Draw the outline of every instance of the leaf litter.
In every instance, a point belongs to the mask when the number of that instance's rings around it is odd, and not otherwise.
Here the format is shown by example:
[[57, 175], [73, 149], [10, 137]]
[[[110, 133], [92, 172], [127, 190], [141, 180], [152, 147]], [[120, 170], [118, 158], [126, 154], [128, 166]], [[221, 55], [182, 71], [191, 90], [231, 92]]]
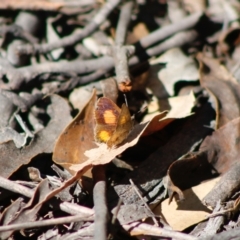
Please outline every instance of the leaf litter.
[[[152, 1], [140, 2], [112, 0], [107, 2], [85, 1], [81, 3], [34, 1], [29, 5], [24, 1], [0, 4], [2, 14], [0, 18], [1, 53], [0, 66], [0, 144], [1, 182], [0, 205], [1, 214], [0, 239], [54, 239], [137, 239], [153, 239], [157, 237], [175, 239], [228, 239], [239, 234], [239, 136], [239, 61], [238, 57], [239, 45], [239, 2], [215, 1], [208, 4], [198, 1], [181, 4], [173, 1], [163, 2]], [[102, 99], [102, 108], [98, 109], [98, 99]], [[101, 124], [96, 133], [96, 124]], [[96, 121], [97, 110], [99, 114]]]

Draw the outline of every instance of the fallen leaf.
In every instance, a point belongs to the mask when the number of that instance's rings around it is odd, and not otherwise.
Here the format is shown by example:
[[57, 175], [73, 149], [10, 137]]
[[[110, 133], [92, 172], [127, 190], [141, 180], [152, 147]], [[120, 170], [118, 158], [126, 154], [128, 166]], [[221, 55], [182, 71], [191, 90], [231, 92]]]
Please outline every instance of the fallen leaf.
[[239, 148], [240, 140], [239, 142], [240, 134], [240, 117], [229, 122], [220, 128], [216, 131], [210, 136], [206, 137], [201, 146], [199, 150], [200, 153], [206, 153], [206, 157], [208, 161], [214, 168], [220, 174], [225, 173], [230, 167], [232, 165], [239, 159], [240, 151], [240, 146]]
[[[90, 99], [86, 105], [72, 121], [63, 131], [57, 140], [53, 153], [53, 161], [58, 164], [69, 170], [72, 175], [76, 174], [76, 170], [72, 169], [71, 166], [80, 164], [86, 162], [89, 158], [84, 154], [86, 150], [92, 149], [97, 147], [97, 146], [94, 140], [94, 129], [95, 125], [94, 120], [94, 112], [95, 106], [97, 99], [96, 93], [94, 90]], [[91, 178], [91, 172], [89, 171], [85, 175]]]
[[[181, 189], [186, 188], [190, 184], [194, 185], [208, 178], [213, 174], [227, 174], [231, 169], [235, 170], [240, 169], [235, 165], [238, 163], [239, 155], [239, 137], [240, 131], [239, 133], [240, 117], [229, 122], [217, 130], [213, 132], [211, 136], [207, 136], [202, 143], [198, 152], [197, 153], [193, 153], [188, 157], [182, 159], [173, 163], [169, 168], [169, 175], [174, 184]], [[225, 201], [227, 197], [231, 192], [231, 187], [236, 188], [236, 184], [234, 184], [235, 179], [238, 174], [236, 173], [234, 174], [230, 174], [230, 178], [234, 178], [230, 182], [226, 187], [222, 184], [213, 191], [206, 201], [208, 205], [213, 206], [216, 204], [217, 200], [222, 199]]]
[[[146, 123], [142, 124], [136, 125], [130, 133], [126, 140], [120, 146], [116, 148], [108, 148], [108, 146], [107, 145], [103, 143], [97, 144], [97, 148], [95, 148], [85, 151], [85, 156], [87, 157], [87, 161], [84, 162], [80, 164], [75, 164], [71, 166], [70, 165], [70, 170], [79, 171], [80, 171], [86, 167], [96, 165], [109, 163], [112, 159], [127, 149], [135, 145], [136, 144], [143, 133], [147, 128], [150, 123]], [[162, 117], [162, 115], [159, 116]]]
[[206, 219], [206, 216], [212, 211], [206, 207], [201, 201], [214, 186], [218, 182], [220, 178], [216, 178], [198, 185], [187, 190], [183, 191], [184, 197], [185, 195], [185, 200], [178, 202], [174, 201], [169, 204], [169, 199], [164, 200], [160, 205], [153, 209], [153, 212], [157, 215], [162, 215], [164, 218], [174, 230], [181, 231], [201, 221]]
[[194, 106], [195, 106], [195, 102], [196, 100], [194, 95], [191, 91], [189, 95], [174, 97], [172, 97], [167, 99], [168, 105], [167, 107], [163, 107], [161, 106], [161, 102], [162, 101], [158, 100], [159, 108], [154, 110], [156, 110], [156, 112], [150, 113], [145, 116], [143, 120], [144, 121], [148, 121], [158, 114], [159, 114], [158, 110], [164, 111], [168, 110], [169, 111], [166, 116], [165, 118], [172, 118], [177, 119], [186, 117], [190, 115], [191, 115], [191, 111]]
[[210, 95], [214, 95], [215, 108], [217, 115], [217, 126], [220, 127], [227, 123], [227, 122], [232, 120], [240, 116], [240, 109], [239, 105], [240, 99], [240, 86], [237, 82], [235, 78], [230, 74], [224, 66], [220, 64], [218, 60], [205, 56], [202, 54], [198, 54], [197, 58], [201, 64], [200, 67], [200, 81], [201, 85], [209, 91]]
[[[162, 113], [155, 117], [148, 123], [140, 124], [134, 127], [125, 141], [119, 146], [115, 148], [109, 148], [104, 142], [103, 144], [95, 143], [94, 138], [94, 129], [95, 125], [94, 118], [94, 113], [96, 101], [96, 94], [95, 91], [87, 104], [83, 109], [67, 127], [59, 137], [55, 146], [53, 154], [53, 161], [61, 165], [70, 171], [73, 175], [77, 172], [83, 169], [87, 168], [91, 169], [91, 166], [96, 165], [109, 163], [113, 158], [121, 153], [128, 148], [135, 145], [138, 141], [141, 136], [145, 131], [149, 133], [150, 132], [157, 131], [165, 126], [168, 121], [160, 122], [159, 120], [164, 117], [167, 113]], [[86, 176], [91, 176], [89, 170]]]
[[[158, 58], [154, 59], [151, 63], [151, 66], [149, 76], [149, 83], [148, 87], [152, 90], [153, 94], [159, 99], [165, 98], [174, 95], [175, 89], [175, 84], [180, 81], [197, 81], [199, 78], [199, 74], [195, 63], [192, 58], [186, 56], [180, 48], [174, 48], [167, 51]], [[166, 65], [164, 68], [164, 64]]]

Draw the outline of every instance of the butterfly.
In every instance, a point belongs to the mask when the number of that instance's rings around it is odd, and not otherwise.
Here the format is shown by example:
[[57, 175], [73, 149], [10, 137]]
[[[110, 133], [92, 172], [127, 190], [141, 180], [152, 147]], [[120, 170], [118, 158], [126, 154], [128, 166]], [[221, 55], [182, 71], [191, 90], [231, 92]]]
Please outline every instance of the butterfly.
[[95, 131], [95, 141], [100, 142], [106, 143], [109, 148], [111, 148], [120, 144], [126, 139], [130, 132], [133, 126], [133, 122], [131, 118], [131, 115], [127, 106], [123, 104], [121, 109], [110, 99], [106, 97], [103, 97], [98, 99], [95, 110], [95, 118], [96, 122]]

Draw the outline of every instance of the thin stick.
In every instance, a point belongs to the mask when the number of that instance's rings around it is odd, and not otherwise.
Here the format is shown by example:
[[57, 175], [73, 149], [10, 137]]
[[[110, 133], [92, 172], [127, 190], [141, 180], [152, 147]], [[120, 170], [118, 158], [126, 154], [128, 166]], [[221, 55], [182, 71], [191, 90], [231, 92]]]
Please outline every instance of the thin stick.
[[34, 190], [28, 188], [14, 182], [0, 176], [0, 187], [1, 187], [8, 190], [22, 195], [30, 198], [33, 196], [34, 192]]
[[[0, 187], [1, 187], [8, 190], [22, 195], [30, 198], [33, 196], [34, 192], [34, 190], [28, 188], [9, 180], [0, 176]], [[94, 215], [94, 210], [72, 203], [66, 202], [64, 202], [59, 204], [59, 206], [61, 210], [72, 215], [80, 214], [85, 215]]]
[[201, 12], [197, 12], [193, 14], [185, 18], [184, 18], [180, 21], [163, 27], [159, 29], [158, 29], [145, 37], [141, 39], [140, 39], [138, 44], [144, 49], [149, 47], [156, 43], [161, 41], [179, 32], [189, 29], [193, 28], [197, 23], [200, 19], [200, 17], [204, 14]]
[[127, 32], [128, 25], [131, 19], [131, 14], [133, 6], [133, 2], [132, 1], [130, 2], [126, 2], [122, 7], [120, 15], [119, 20], [116, 31], [115, 44], [118, 45], [123, 45], [125, 42], [125, 40]]
[[117, 5], [122, 1], [120, 0], [108, 0], [103, 6], [92, 20], [86, 25], [84, 29], [82, 29], [81, 33], [73, 35], [68, 36], [61, 39], [52, 43], [38, 44], [31, 45], [19, 46], [18, 50], [20, 54], [29, 54], [46, 53], [51, 51], [55, 49], [64, 47], [71, 46], [77, 43], [94, 32], [106, 19], [113, 9], [117, 7]]
[[130, 54], [129, 53], [133, 47], [131, 46], [124, 46], [128, 25], [131, 19], [131, 15], [133, 6], [133, 2], [132, 1], [124, 4], [121, 10], [121, 11], [117, 27], [115, 43], [115, 45], [111, 47], [111, 51], [113, 58], [114, 56], [115, 67], [116, 77], [118, 84], [120, 90], [124, 92], [129, 91], [131, 88], [131, 80], [129, 75], [128, 58]]
[[93, 197], [95, 213], [95, 217], [94, 240], [106, 240], [107, 238], [107, 231], [108, 213], [106, 197], [106, 187], [105, 170], [103, 165], [97, 165], [99, 166], [94, 166], [92, 172], [95, 183], [93, 190]]
[[73, 216], [58, 218], [45, 220], [34, 222], [27, 222], [16, 224], [9, 225], [5, 226], [0, 226], [0, 232], [5, 231], [14, 231], [24, 229], [26, 229], [38, 227], [42, 227], [52, 225], [56, 225], [69, 223], [83, 221], [88, 221], [92, 220], [92, 219], [78, 215], [74, 216]]
[[189, 235], [179, 232], [166, 229], [158, 227], [143, 223], [136, 222], [126, 225], [122, 225], [124, 229], [130, 233], [132, 235], [137, 235], [142, 234], [146, 235], [162, 237], [169, 238], [177, 239], [182, 240], [196, 240], [199, 238]]

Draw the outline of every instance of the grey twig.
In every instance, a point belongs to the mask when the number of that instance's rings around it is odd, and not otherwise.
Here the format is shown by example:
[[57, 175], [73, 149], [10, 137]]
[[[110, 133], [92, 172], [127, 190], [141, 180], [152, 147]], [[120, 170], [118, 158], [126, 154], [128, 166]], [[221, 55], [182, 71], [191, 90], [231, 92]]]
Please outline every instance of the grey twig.
[[[8, 190], [22, 195], [30, 198], [33, 196], [34, 192], [34, 190], [28, 188], [9, 180], [0, 176], [0, 187], [1, 187]], [[73, 215], [80, 214], [87, 216], [94, 215], [94, 210], [72, 203], [66, 202], [62, 202], [59, 207], [60, 207], [61, 210], [65, 212]]]
[[133, 6], [133, 1], [129, 2], [128, 2], [123, 5], [121, 11], [120, 15], [119, 20], [116, 31], [115, 44], [118, 45], [123, 45], [125, 42], [125, 40], [127, 32], [127, 28], [129, 23], [131, 19], [131, 15]]
[[129, 74], [128, 60], [131, 50], [133, 53], [133, 47], [131, 46], [124, 46], [124, 44], [127, 32], [128, 25], [131, 19], [131, 15], [133, 6], [133, 2], [128, 2], [123, 5], [123, 6], [121, 10], [119, 21], [117, 27], [115, 42], [115, 45], [111, 47], [111, 52], [114, 59], [115, 65], [116, 79], [118, 83], [119, 89], [124, 92], [129, 91], [131, 88], [131, 82]]
[[135, 222], [127, 225], [123, 225], [123, 228], [128, 231], [133, 235], [134, 235], [134, 233], [144, 232], [144, 235], [156, 236], [160, 237], [176, 239], [183, 240], [197, 240], [197, 237], [192, 236], [190, 235], [175, 231], [162, 228], [154, 226], [144, 223], [139, 222]]
[[71, 216], [59, 218], [54, 219], [42, 220], [34, 222], [26, 222], [15, 224], [8, 225], [4, 226], [0, 226], [0, 232], [4, 231], [15, 230], [13, 231], [24, 229], [26, 229], [38, 227], [42, 227], [52, 225], [66, 224], [67, 223], [83, 221], [92, 221], [92, 218], [84, 217], [81, 215], [77, 215], [75, 216]]
[[[110, 56], [105, 56], [97, 59], [82, 61], [77, 60], [68, 62], [48, 63], [37, 64], [32, 66], [23, 67], [16, 69], [9, 66], [4, 62], [0, 62], [4, 67], [1, 68], [1, 74], [6, 76], [9, 82], [7, 88], [18, 89], [22, 83], [28, 83], [32, 81], [42, 74], [47, 73], [64, 73], [74, 77], [81, 74], [86, 74], [86, 76], [79, 77], [74, 84], [88, 83], [91, 81], [95, 80], [109, 71], [114, 67], [113, 60]], [[129, 63], [130, 66], [140, 63], [142, 60], [146, 60], [150, 57], [157, 55], [172, 47], [182, 46], [194, 40], [198, 35], [196, 31], [192, 31], [178, 32], [181, 30], [185, 30], [194, 27], [199, 20], [202, 13], [198, 13], [190, 16], [177, 23], [164, 27], [154, 32], [143, 38], [137, 43], [134, 45], [133, 52], [136, 51], [137, 55], [130, 58]], [[171, 36], [172, 34], [173, 36], [156, 46], [148, 48], [159, 41]]]
[[12, 34], [14, 37], [19, 38], [20, 38], [34, 44], [38, 42], [38, 39], [35, 37], [30, 33], [24, 30], [21, 26], [14, 24], [6, 26], [1, 26], [0, 29], [0, 35], [4, 37], [8, 34]]
[[170, 25], [165, 26], [155, 31], [143, 38], [139, 40], [138, 45], [142, 46], [141, 47], [141, 49], [146, 49], [160, 41], [161, 41], [179, 32], [187, 30], [192, 28], [199, 22], [200, 18], [203, 14], [202, 12], [197, 12], [185, 18], [178, 22], [176, 22]]
[[17, 121], [25, 133], [26, 134], [26, 138], [28, 137], [33, 138], [34, 136], [34, 134], [30, 131], [28, 127], [22, 119], [20, 115], [19, 114], [15, 114], [15, 117]]
[[145, 53], [144, 51], [143, 51], [137, 55], [134, 56], [130, 59], [129, 64], [130, 66], [138, 64], [144, 60], [146, 60], [151, 57], [158, 55], [171, 48], [176, 47], [181, 47], [192, 42], [193, 41], [198, 37], [198, 35], [197, 31], [193, 30], [188, 30], [190, 31], [186, 31], [177, 33], [171, 37], [157, 45], [151, 48], [146, 49]]
[[26, 45], [22, 45], [18, 47], [18, 50], [20, 54], [29, 54], [46, 53], [58, 48], [61, 48], [73, 45], [77, 43], [94, 32], [106, 19], [107, 17], [112, 11], [121, 1], [122, 0], [109, 0], [100, 10], [92, 20], [89, 24], [87, 24], [83, 30], [82, 29], [81, 33], [65, 37], [59, 40], [52, 43], [40, 44]]
[[42, 74], [47, 73], [53, 74], [56, 73], [65, 73], [71, 76], [71, 75], [75, 76], [78, 74], [87, 74], [95, 71], [98, 69], [103, 69], [109, 71], [113, 67], [112, 58], [107, 56], [96, 59], [81, 61], [77, 60], [68, 62], [66, 61], [58, 62], [54, 62], [38, 64], [30, 66], [23, 67], [16, 69], [9, 68], [2, 69], [2, 74], [7, 74], [9, 82], [9, 86], [13, 89], [18, 89], [24, 83], [28, 83], [32, 81]]
[[[31, 107], [37, 101], [43, 97], [43, 94], [39, 92], [39, 93], [29, 95], [27, 99], [23, 98], [25, 97], [20, 96], [16, 93], [15, 92], [2, 89], [0, 89], [0, 94], [4, 95], [6, 97], [11, 100], [13, 104], [19, 108], [20, 108], [20, 110], [24, 112], [25, 111]], [[9, 71], [11, 71], [10, 68]]]
[[105, 171], [104, 166], [100, 165], [99, 166], [95, 166], [92, 171], [95, 184], [93, 190], [93, 196], [95, 215], [95, 223], [94, 236], [94, 240], [106, 240], [107, 238], [107, 230], [108, 212], [106, 200], [106, 186]]

